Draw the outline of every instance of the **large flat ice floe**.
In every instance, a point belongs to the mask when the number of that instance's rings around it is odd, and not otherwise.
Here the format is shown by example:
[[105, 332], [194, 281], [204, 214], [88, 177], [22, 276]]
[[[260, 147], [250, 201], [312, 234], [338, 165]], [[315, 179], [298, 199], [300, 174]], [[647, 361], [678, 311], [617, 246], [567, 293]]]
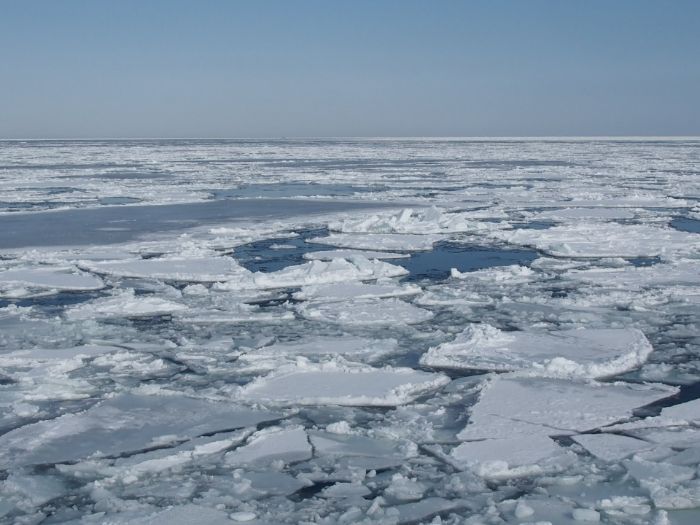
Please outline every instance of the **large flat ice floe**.
[[424, 372], [406, 368], [375, 368], [363, 366], [346, 366], [332, 362], [317, 365], [309, 363], [283, 368], [267, 376], [257, 379], [240, 389], [237, 397], [241, 400], [279, 405], [333, 405], [356, 406], [394, 406], [407, 403], [420, 395], [434, 390], [448, 383], [449, 379], [444, 375]]
[[469, 424], [458, 434], [459, 439], [467, 440], [512, 438], [517, 435], [527, 436], [536, 435], [555, 436], [572, 434], [597, 429], [632, 417], [634, 410], [677, 393], [678, 389], [661, 385], [636, 385], [625, 383], [600, 383], [548, 378], [522, 378], [501, 376], [488, 380], [477, 403], [470, 410]]
[[499, 377], [488, 381], [477, 402], [471, 409], [467, 426], [458, 434], [458, 438], [465, 441], [451, 451], [449, 460], [458, 467], [470, 469], [486, 478], [508, 478], [553, 473], [563, 469], [575, 461], [574, 454], [557, 444], [551, 437], [571, 435], [598, 428], [632, 417], [633, 410], [657, 400], [674, 394], [675, 389], [659, 386], [633, 386], [621, 383], [611, 384], [576, 382], [570, 380]]
[[81, 267], [99, 274], [110, 275], [120, 277], [129, 277], [159, 279], [169, 281], [198, 282], [209, 282], [224, 281], [248, 272], [230, 257], [192, 257], [190, 258], [153, 259], [141, 259], [95, 262], [91, 261], [81, 261]]
[[601, 257], [633, 257], [674, 256], [697, 253], [700, 248], [700, 239], [696, 234], [682, 232], [671, 229], [646, 225], [624, 225], [612, 223], [584, 222], [569, 226], [558, 226], [544, 230], [522, 229], [511, 231], [495, 231], [492, 235], [501, 240], [514, 244], [534, 247], [554, 256], [590, 258]]
[[131, 394], [123, 394], [101, 402], [86, 411], [24, 426], [0, 436], [0, 457], [4, 465], [30, 465], [64, 463], [95, 456], [113, 456], [165, 445], [205, 434], [257, 425], [262, 422], [280, 419], [280, 415], [273, 412], [256, 410], [225, 403], [200, 400], [179, 395], [167, 396], [147, 396]]
[[78, 272], [71, 268], [35, 268], [15, 268], [0, 272], [0, 289], [21, 286], [61, 290], [84, 291], [99, 290], [105, 286], [102, 280], [95, 276], [82, 272]]
[[582, 270], [574, 269], [568, 271], [564, 277], [575, 282], [582, 282], [609, 288], [637, 289], [651, 287], [682, 286], [700, 286], [700, 261], [684, 261], [676, 264], [656, 264], [652, 266], [642, 267], [627, 266], [619, 268], [595, 268]]
[[637, 367], [645, 362], [653, 348], [642, 332], [636, 329], [580, 329], [544, 332], [502, 331], [487, 324], [476, 324], [469, 326], [452, 341], [429, 349], [420, 359], [421, 364], [437, 368], [460, 369], [477, 369], [499, 371], [510, 371], [519, 370], [529, 375], [594, 378], [615, 375]]
[[427, 321], [433, 318], [433, 313], [396, 298], [389, 299], [367, 299], [338, 302], [317, 302], [305, 303], [298, 307], [299, 314], [308, 319], [318, 321], [343, 325], [390, 325], [415, 324]]

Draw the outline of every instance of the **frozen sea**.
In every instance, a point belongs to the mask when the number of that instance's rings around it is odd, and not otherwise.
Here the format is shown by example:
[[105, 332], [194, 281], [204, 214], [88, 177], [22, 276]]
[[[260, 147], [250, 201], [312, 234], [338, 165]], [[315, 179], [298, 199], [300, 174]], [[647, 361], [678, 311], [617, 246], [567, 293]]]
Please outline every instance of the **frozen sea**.
[[700, 139], [629, 139], [549, 139], [0, 141], [0, 524], [410, 524], [698, 524], [700, 517]]

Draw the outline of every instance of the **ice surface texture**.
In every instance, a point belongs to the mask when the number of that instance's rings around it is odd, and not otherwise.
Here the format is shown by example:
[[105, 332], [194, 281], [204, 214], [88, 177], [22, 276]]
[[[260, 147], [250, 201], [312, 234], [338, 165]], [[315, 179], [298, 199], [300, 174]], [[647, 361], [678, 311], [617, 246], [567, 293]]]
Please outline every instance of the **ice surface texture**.
[[699, 140], [619, 139], [491, 139], [76, 141], [0, 142], [0, 498], [0, 523], [143, 524], [239, 523], [278, 524], [541, 524], [692, 525], [700, 524], [700, 329]]

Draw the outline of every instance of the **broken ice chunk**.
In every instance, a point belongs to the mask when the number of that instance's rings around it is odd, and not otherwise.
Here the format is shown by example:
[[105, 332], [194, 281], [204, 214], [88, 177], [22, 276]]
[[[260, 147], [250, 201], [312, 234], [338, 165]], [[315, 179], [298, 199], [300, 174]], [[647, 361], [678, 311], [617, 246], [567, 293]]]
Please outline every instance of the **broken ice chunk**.
[[507, 438], [464, 442], [452, 450], [451, 458], [455, 463], [463, 468], [470, 468], [482, 477], [491, 479], [517, 477], [544, 473], [559, 470], [571, 463], [572, 459], [565, 449], [556, 444], [552, 439], [543, 435], [533, 435]]
[[444, 375], [424, 372], [406, 368], [374, 368], [366, 366], [349, 366], [334, 362], [319, 364], [309, 363], [285, 367], [267, 376], [257, 379], [241, 388], [239, 395], [241, 400], [286, 405], [333, 405], [356, 406], [394, 406], [407, 403], [419, 395], [436, 389], [448, 383], [449, 379]]
[[91, 319], [148, 317], [170, 314], [187, 310], [186, 306], [172, 301], [153, 296], [136, 296], [132, 289], [109, 297], [97, 299], [68, 309], [65, 314], [69, 320], [87, 320]]
[[433, 244], [444, 237], [436, 235], [402, 234], [365, 234], [343, 233], [336, 233], [325, 237], [320, 237], [309, 239], [309, 243], [323, 244], [345, 248], [349, 248], [365, 250], [371, 250], [426, 251], [432, 249]]
[[315, 302], [300, 305], [297, 309], [301, 315], [309, 319], [331, 323], [354, 325], [371, 325], [414, 324], [423, 322], [432, 318], [434, 314], [427, 310], [415, 306], [409, 303], [394, 298], [392, 299], [370, 299], [342, 302], [320, 303]]
[[350, 218], [340, 221], [329, 223], [329, 230], [347, 233], [393, 233], [416, 234], [453, 233], [473, 231], [485, 228], [483, 224], [473, 220], [467, 213], [446, 213], [434, 206], [426, 209], [416, 209], [406, 208], [400, 211], [383, 213], [355, 218]]
[[280, 415], [273, 412], [256, 410], [181, 396], [150, 396], [123, 394], [99, 403], [85, 411], [31, 424], [18, 428], [0, 436], [0, 461], [5, 465], [27, 465], [65, 463], [93, 456], [110, 456], [136, 452], [147, 448], [194, 437], [209, 433], [257, 425], [261, 422], [279, 419]]
[[654, 446], [648, 442], [622, 435], [599, 433], [601, 434], [584, 434], [573, 437], [574, 441], [578, 443], [594, 456], [606, 462], [618, 461], [638, 452], [644, 450], [648, 450]]
[[395, 339], [370, 339], [346, 336], [347, 337], [318, 337], [289, 342], [280, 342], [255, 349], [243, 355], [241, 359], [253, 361], [262, 358], [287, 357], [305, 356], [306, 357], [336, 355], [355, 358], [376, 359], [397, 350], [398, 344]]
[[305, 286], [298, 292], [294, 293], [293, 298], [299, 300], [330, 302], [363, 299], [413, 296], [418, 294], [422, 291], [420, 287], [412, 284], [404, 285], [399, 285], [391, 282], [371, 284], [352, 281], [332, 284], [314, 285]]
[[429, 349], [420, 359], [421, 364], [437, 368], [478, 369], [500, 371], [522, 370], [529, 375], [594, 378], [615, 375], [629, 370], [641, 365], [652, 351], [652, 347], [642, 332], [636, 329], [580, 329], [541, 333], [517, 331], [504, 332], [487, 324], [475, 324], [469, 326], [452, 341]]
[[310, 459], [312, 455], [312, 447], [302, 426], [289, 428], [273, 427], [258, 431], [250, 437], [245, 445], [225, 454], [224, 460], [228, 465], [256, 467], [267, 466], [276, 461], [286, 464]]
[[301, 265], [291, 266], [275, 272], [266, 273], [257, 271], [253, 276], [255, 287], [266, 289], [275, 288], [285, 288], [315, 284], [336, 283], [357, 280], [369, 280], [406, 275], [409, 272], [402, 267], [375, 260], [369, 260], [363, 257], [356, 257], [350, 260], [340, 259], [334, 259], [328, 262], [322, 261], [310, 261]]
[[351, 259], [360, 256], [370, 259], [380, 259], [378, 260], [405, 258], [410, 257], [410, 254], [368, 250], [337, 249], [335, 250], [327, 250], [315, 252], [309, 252], [304, 254], [303, 257], [308, 260], [322, 260], [327, 261], [338, 258], [343, 259]]

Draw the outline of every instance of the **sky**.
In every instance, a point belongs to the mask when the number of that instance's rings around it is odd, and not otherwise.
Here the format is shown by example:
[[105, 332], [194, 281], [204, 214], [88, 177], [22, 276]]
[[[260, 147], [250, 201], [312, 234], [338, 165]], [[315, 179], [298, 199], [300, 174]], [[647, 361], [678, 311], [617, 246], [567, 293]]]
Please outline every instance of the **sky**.
[[0, 0], [0, 138], [271, 137], [397, 136], [523, 136], [700, 135], [700, 0], [569, 0], [285, 0]]

